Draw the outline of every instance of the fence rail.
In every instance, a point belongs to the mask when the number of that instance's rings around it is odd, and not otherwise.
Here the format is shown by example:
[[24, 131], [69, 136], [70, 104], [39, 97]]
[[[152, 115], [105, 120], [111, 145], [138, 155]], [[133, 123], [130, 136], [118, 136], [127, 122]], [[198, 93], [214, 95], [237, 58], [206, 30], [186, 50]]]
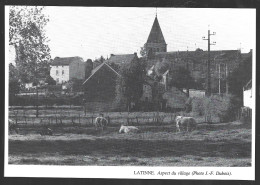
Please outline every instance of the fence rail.
[[[64, 116], [60, 115], [54, 116], [39, 116], [38, 118], [31, 116], [27, 116], [13, 115], [9, 116], [16, 124], [23, 125], [55, 125], [77, 125], [84, 125], [88, 126], [89, 125], [93, 125], [94, 122], [96, 117], [94, 114], [91, 116], [85, 116], [80, 114], [76, 116]], [[174, 115], [158, 115], [154, 114], [153, 116], [136, 116], [128, 117], [124, 116], [116, 117], [105, 116], [108, 121], [108, 124], [113, 125], [118, 125], [122, 124], [131, 125], [135, 124], [154, 123], [158, 123], [156, 124], [164, 123], [168, 123], [173, 121], [174, 119]]]

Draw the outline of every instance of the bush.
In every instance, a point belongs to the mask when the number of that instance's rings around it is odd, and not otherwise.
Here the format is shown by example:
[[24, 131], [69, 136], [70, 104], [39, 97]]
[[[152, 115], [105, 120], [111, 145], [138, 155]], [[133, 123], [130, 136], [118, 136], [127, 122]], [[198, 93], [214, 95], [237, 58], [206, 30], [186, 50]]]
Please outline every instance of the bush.
[[188, 113], [192, 111], [192, 99], [190, 96], [185, 103], [185, 111]]
[[234, 120], [236, 116], [236, 111], [239, 107], [238, 101], [231, 95], [226, 95], [222, 96], [216, 95], [214, 95], [210, 97], [197, 98], [193, 98], [192, 101], [192, 112], [200, 116], [204, 116], [217, 118], [220, 122], [225, 122]]
[[205, 115], [205, 106], [204, 106], [206, 99], [204, 98], [196, 98], [198, 97], [192, 99], [192, 104], [191, 102], [192, 106], [192, 112], [193, 112], [198, 115], [200, 116]]

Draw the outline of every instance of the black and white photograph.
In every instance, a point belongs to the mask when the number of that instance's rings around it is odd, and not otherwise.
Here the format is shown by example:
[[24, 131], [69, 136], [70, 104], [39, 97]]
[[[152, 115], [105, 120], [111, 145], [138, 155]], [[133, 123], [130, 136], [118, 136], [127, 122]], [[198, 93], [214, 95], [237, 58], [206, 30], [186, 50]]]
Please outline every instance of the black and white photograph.
[[13, 6], [5, 6], [5, 72], [6, 81], [5, 116], [5, 177], [72, 177], [95, 178], [137, 178], [160, 179], [232, 179], [255, 180], [255, 71], [256, 9], [208, 8], [116, 7], [44, 6]]

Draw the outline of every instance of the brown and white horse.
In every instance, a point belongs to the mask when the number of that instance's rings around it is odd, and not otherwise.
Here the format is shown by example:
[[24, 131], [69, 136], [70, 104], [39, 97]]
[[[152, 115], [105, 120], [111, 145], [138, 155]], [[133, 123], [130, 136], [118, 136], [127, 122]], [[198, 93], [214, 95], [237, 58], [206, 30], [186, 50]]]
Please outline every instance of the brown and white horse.
[[101, 128], [103, 131], [103, 128], [107, 126], [108, 122], [108, 120], [102, 116], [98, 116], [100, 117], [96, 117], [95, 122], [94, 120], [94, 125], [97, 131], [98, 128]]
[[176, 122], [176, 127], [177, 131], [186, 130], [188, 132], [193, 130], [196, 129], [197, 124], [194, 118], [193, 117], [189, 117], [177, 116], [175, 120]]

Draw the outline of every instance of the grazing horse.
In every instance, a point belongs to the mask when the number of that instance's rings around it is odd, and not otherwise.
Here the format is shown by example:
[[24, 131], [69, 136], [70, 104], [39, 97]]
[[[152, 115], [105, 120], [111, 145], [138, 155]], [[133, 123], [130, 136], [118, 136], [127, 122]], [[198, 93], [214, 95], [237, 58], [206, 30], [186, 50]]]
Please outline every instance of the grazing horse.
[[120, 130], [119, 128], [119, 133], [123, 133], [136, 132], [139, 130], [137, 127], [131, 126], [127, 126], [121, 125]]
[[176, 122], [176, 127], [179, 132], [183, 129], [186, 129], [187, 133], [189, 130], [190, 127], [190, 131], [194, 130], [196, 128], [197, 124], [194, 118], [193, 117], [189, 117], [177, 116], [175, 120]]
[[8, 119], [9, 127], [9, 132], [11, 131], [15, 131], [18, 135], [18, 130], [17, 126], [13, 120], [12, 119]]
[[97, 117], [96, 118], [94, 122], [94, 125], [97, 131], [98, 127], [100, 127], [103, 131], [103, 128], [107, 126], [108, 122], [108, 120], [107, 119], [103, 117], [103, 114], [99, 114], [101, 115]]

